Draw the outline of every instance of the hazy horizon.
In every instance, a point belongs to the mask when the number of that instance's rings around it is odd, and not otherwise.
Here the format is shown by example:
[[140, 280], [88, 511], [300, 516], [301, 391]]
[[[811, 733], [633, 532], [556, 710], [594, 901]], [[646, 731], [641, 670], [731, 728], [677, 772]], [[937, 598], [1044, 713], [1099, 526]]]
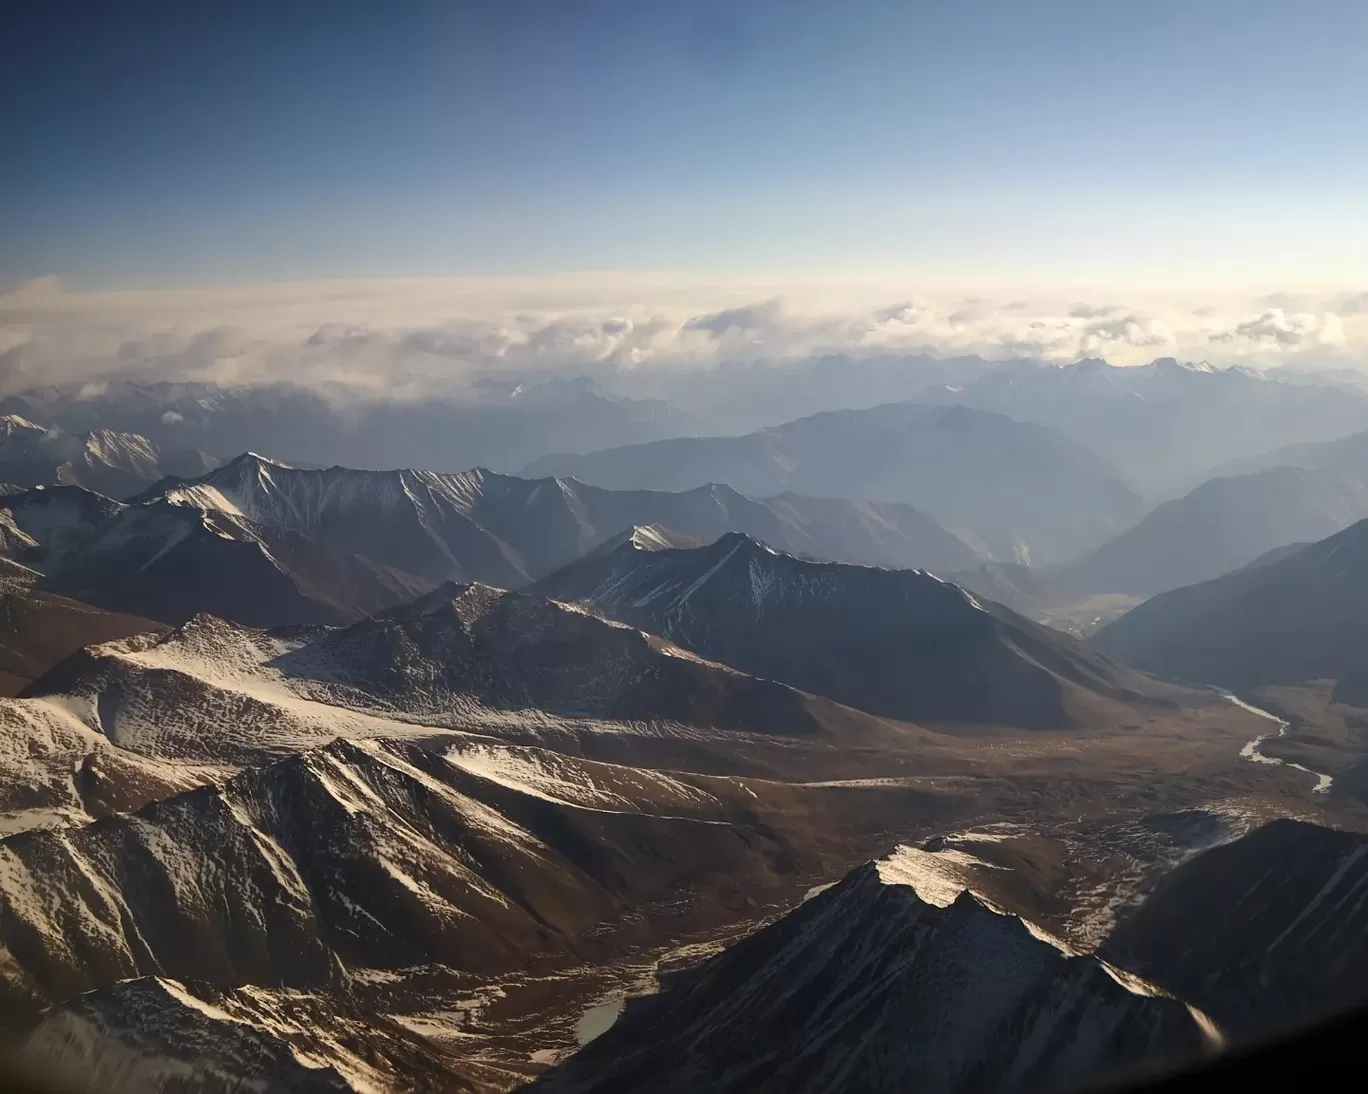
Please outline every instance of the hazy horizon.
[[242, 4], [190, 14], [178, 4], [36, 6], [8, 22], [0, 110], [10, 153], [0, 192], [0, 389], [124, 376], [344, 384], [420, 392], [488, 367], [612, 375], [639, 368], [891, 353], [1142, 363], [1162, 355], [1223, 364], [1359, 367], [1368, 362], [1368, 208], [1360, 197], [1368, 185], [1368, 71], [1359, 63], [1368, 10], [1350, 0], [1319, 0], [1292, 11], [1270, 0], [1110, 6], [1060, 0], [1041, 5], [861, 2], [730, 5], [521, 0], [511, 3], [364, 5]]

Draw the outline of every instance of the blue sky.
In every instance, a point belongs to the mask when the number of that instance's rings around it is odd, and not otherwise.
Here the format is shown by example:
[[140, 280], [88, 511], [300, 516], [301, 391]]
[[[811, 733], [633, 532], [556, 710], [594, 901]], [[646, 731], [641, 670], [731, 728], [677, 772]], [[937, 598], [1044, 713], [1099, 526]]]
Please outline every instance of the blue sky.
[[525, 0], [368, 3], [65, 3], [34, 2], [1, 32], [0, 127], [7, 148], [0, 180], [0, 283], [56, 274], [76, 286], [111, 287], [352, 277], [537, 274], [587, 269], [896, 274], [962, 282], [1163, 280], [1350, 285], [1363, 282], [1368, 249], [1368, 5], [1361, 0], [1133, 0], [1014, 0], [687, 3]]

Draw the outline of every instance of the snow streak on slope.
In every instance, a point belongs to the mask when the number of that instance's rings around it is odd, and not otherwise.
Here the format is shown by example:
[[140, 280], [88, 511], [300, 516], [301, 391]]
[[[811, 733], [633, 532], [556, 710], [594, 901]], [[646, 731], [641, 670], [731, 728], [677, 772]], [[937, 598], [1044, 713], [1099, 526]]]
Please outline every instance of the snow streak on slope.
[[[611, 810], [567, 804], [471, 773], [437, 753], [404, 742], [341, 741], [84, 828], [26, 832], [0, 841], [0, 916], [7, 953], [0, 984], [11, 996], [59, 1001], [116, 979], [145, 975], [328, 991], [344, 988], [350, 967], [397, 968], [434, 963], [481, 976], [566, 962], [597, 928], [653, 901], [673, 900], [699, 878], [719, 870], [763, 879], [793, 849], [760, 830], [744, 836], [716, 819], [722, 806], [672, 778], [641, 776], [633, 809]], [[632, 790], [612, 767], [561, 760], [565, 781], [623, 796]]]
[[196, 759], [240, 765], [337, 737], [417, 737], [454, 729], [532, 736], [551, 729], [661, 731], [686, 734], [815, 732], [820, 703], [788, 688], [684, 655], [635, 630], [553, 602], [476, 585], [457, 587], [408, 611], [342, 628], [313, 627], [258, 631], [201, 616], [163, 637], [145, 637], [93, 647], [37, 683], [34, 695], [61, 696], [88, 726], [124, 748], [168, 759]]
[[886, 884], [904, 885], [913, 888], [922, 900], [937, 907], [949, 907], [964, 892], [971, 888], [976, 871], [1000, 868], [967, 852], [951, 848], [930, 852], [904, 845], [875, 864], [880, 878]]
[[113, 809], [132, 807], [228, 776], [232, 769], [198, 760], [171, 763], [114, 747], [108, 739], [85, 723], [79, 712], [82, 704], [58, 699], [0, 699], [0, 835], [53, 824], [82, 824]]
[[[645, 770], [625, 765], [589, 765], [547, 750], [502, 745], [476, 740], [462, 740], [452, 745], [445, 754], [449, 762], [483, 779], [563, 805], [617, 812], [642, 812], [642, 802], [651, 802], [654, 811], [688, 815], [704, 815], [716, 812], [721, 803], [711, 794], [662, 772]], [[600, 783], [594, 775], [608, 776]]]
[[[660, 796], [669, 780], [622, 764], [611, 778], [618, 790], [577, 783], [574, 766], [533, 751], [503, 752], [468, 741], [470, 732], [531, 742], [554, 741], [594, 755], [586, 735], [611, 736], [620, 742], [603, 748], [605, 757], [635, 758], [638, 741], [724, 750], [730, 761], [709, 761], [708, 770], [744, 761], [748, 739], [764, 746], [778, 734], [824, 738], [828, 719], [854, 742], [899, 731], [781, 686], [717, 666], [629, 628], [563, 605], [476, 585], [451, 587], [402, 612], [339, 629], [320, 626], [254, 630], [202, 615], [165, 634], [147, 634], [90, 647], [50, 671], [20, 701], [0, 701], [0, 721], [11, 731], [0, 745], [0, 774], [8, 774], [10, 794], [0, 800], [0, 826], [12, 830], [103, 815], [336, 739], [449, 740], [468, 770], [575, 805], [624, 810], [640, 790]], [[681, 784], [670, 791], [670, 812], [693, 816], [710, 802]]]
[[17, 1057], [37, 1072], [70, 1082], [73, 1089], [95, 1089], [108, 1094], [170, 1094], [183, 1090], [265, 1092], [287, 1089], [298, 1094], [365, 1094], [394, 1089], [462, 1092], [476, 1089], [451, 1073], [451, 1061], [395, 1024], [373, 1014], [356, 1014], [344, 1003], [287, 990], [183, 983], [163, 977], [148, 977], [116, 983], [78, 997], [49, 1011], [22, 1043]]

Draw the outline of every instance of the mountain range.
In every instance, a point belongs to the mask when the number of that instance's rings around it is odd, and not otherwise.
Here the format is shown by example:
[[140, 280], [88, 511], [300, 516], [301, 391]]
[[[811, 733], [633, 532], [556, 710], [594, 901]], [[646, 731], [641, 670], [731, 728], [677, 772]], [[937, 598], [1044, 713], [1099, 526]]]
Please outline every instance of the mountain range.
[[629, 394], [661, 398], [691, 415], [708, 433], [739, 434], [833, 409], [866, 409], [888, 403], [914, 400], [931, 388], [960, 386], [1002, 368], [1026, 367], [1027, 362], [990, 361], [975, 355], [946, 358], [917, 355], [852, 356], [845, 354], [829, 354], [795, 360], [725, 361], [714, 370], [678, 369], [639, 369], [616, 376], [613, 385]]
[[1066, 365], [1024, 363], [919, 395], [918, 400], [968, 406], [1055, 428], [1099, 455], [1148, 496], [1159, 500], [1187, 490], [1216, 473], [1211, 469], [1285, 445], [1343, 436], [1368, 428], [1368, 392], [1326, 384], [1293, 383], [1240, 367], [1220, 368], [1162, 358], [1144, 366], [1117, 367], [1097, 358]]
[[694, 426], [688, 416], [658, 400], [634, 400], [608, 394], [587, 378], [552, 378], [524, 383], [504, 382], [480, 385], [463, 396], [440, 396], [409, 400], [363, 396], [351, 391], [317, 391], [282, 383], [227, 388], [205, 383], [110, 383], [97, 399], [79, 388], [32, 391], [0, 399], [0, 414], [12, 414], [75, 434], [101, 428], [139, 435], [165, 450], [193, 449], [222, 455], [257, 450], [287, 462], [316, 466], [344, 465], [361, 468], [426, 467], [449, 470], [481, 465], [511, 472], [550, 451], [581, 451], [607, 443], [632, 443], [689, 432]]
[[597, 489], [572, 480], [525, 480], [480, 470], [454, 475], [405, 470], [388, 472], [296, 469], [248, 454], [193, 480], [168, 479], [123, 505], [75, 487], [47, 488], [0, 497], [0, 545], [15, 559], [43, 571], [49, 588], [114, 610], [135, 612], [173, 623], [202, 611], [254, 625], [348, 620], [407, 601], [449, 580], [474, 580], [516, 588], [563, 565], [633, 524], [665, 521], [684, 534], [709, 539], [735, 528], [762, 535], [795, 552], [883, 565], [961, 568], [979, 559], [968, 545], [910, 506], [853, 502], [788, 495], [757, 501], [715, 484], [679, 494]]
[[1291, 466], [1310, 470], [1336, 473], [1360, 479], [1368, 478], [1368, 430], [1343, 436], [1276, 447], [1247, 458], [1231, 462], [1216, 470], [1228, 474], [1247, 474], [1275, 466]]
[[[1231, 1052], [1368, 999], [1368, 623], [1368, 470], [1355, 437], [1259, 455], [1260, 447], [1351, 434], [1368, 394], [1162, 360], [1138, 369], [893, 357], [723, 365], [716, 376], [636, 368], [611, 395], [586, 380], [488, 374], [426, 404], [330, 389], [162, 384], [32, 392], [5, 400], [0, 435], [0, 693], [0, 764], [0, 1050], [47, 1081], [129, 1094], [680, 1091], [1053, 1092], [1102, 1088]], [[591, 470], [605, 481], [498, 474], [488, 466]], [[321, 330], [309, 354], [345, 353]]]
[[1053, 429], [966, 407], [898, 403], [866, 410], [826, 412], [739, 437], [683, 438], [567, 456], [546, 457], [529, 465], [524, 474], [570, 476], [608, 488], [685, 490], [716, 480], [757, 496], [791, 492], [912, 504], [1001, 560], [1043, 563], [1063, 560], [1108, 539], [1137, 521], [1147, 507], [1141, 497], [1097, 456]]
[[[754, 925], [902, 833], [978, 817], [1039, 818], [1053, 809], [1153, 808], [1153, 797], [1128, 797], [1127, 748], [1147, 772], [1171, 753], [1185, 771], [1222, 754], [1223, 787], [1277, 785], [1278, 773], [1237, 757], [1257, 718], [1216, 698], [1154, 684], [925, 573], [802, 561], [735, 534], [701, 547], [659, 529], [633, 529], [547, 580], [576, 581], [607, 565], [622, 605], [655, 588], [669, 625], [651, 634], [541, 595], [459, 583], [347, 626], [297, 625], [261, 631], [207, 616], [77, 652], [0, 707], [4, 839], [0, 839], [0, 999], [36, 1019], [26, 1026], [20, 1056], [52, 1071], [119, 1075], [124, 1089], [227, 1089], [290, 1081], [302, 1090], [510, 1090], [571, 1049], [605, 989], [625, 990], [671, 947]], [[915, 1078], [938, 1090], [1067, 1084], [1203, 1051], [1210, 1033], [1184, 1006], [1025, 924], [997, 903], [1040, 888], [1046, 906], [1067, 872], [1029, 839], [1003, 863], [985, 849], [979, 872], [1021, 875], [970, 896], [948, 891], [968, 860], [964, 843], [932, 840], [852, 875], [700, 969], [723, 1030], [750, 1013], [760, 1055], [875, 1083]], [[880, 628], [910, 616], [970, 711], [1006, 679], [1023, 705], [1052, 688], [1074, 720], [1020, 732], [1001, 722], [985, 734], [937, 734], [745, 671], [746, 646], [774, 646], [834, 695], [801, 649], [831, 650], [838, 631], [868, 630], [905, 654], [860, 668], [872, 694], [908, 697], [905, 634]], [[667, 990], [651, 1046], [698, 1045], [691, 1067], [668, 1081], [725, 1081], [728, 1035], [703, 1032], [699, 1006], [677, 1012]], [[545, 1082], [576, 1075], [591, 1089], [625, 1079], [613, 1030]], [[726, 665], [711, 660], [702, 642], [736, 631]], [[882, 1030], [867, 1055], [839, 1050], [861, 1029]], [[1182, 708], [1195, 719], [1186, 731], [1168, 723]], [[1104, 842], [1100, 862], [1127, 861]]]
[[163, 451], [145, 437], [101, 428], [75, 434], [47, 428], [14, 415], [0, 416], [0, 482], [23, 488], [52, 484], [76, 485], [117, 499], [133, 495], [169, 475], [196, 477], [216, 467], [220, 461], [201, 452], [190, 450]]
[[52, 810], [99, 817], [108, 800], [142, 805], [179, 771], [186, 785], [317, 747], [337, 737], [443, 741], [459, 729], [542, 746], [555, 741], [578, 754], [625, 763], [687, 763], [701, 769], [773, 774], [800, 760], [794, 741], [819, 749], [889, 746], [921, 739], [914, 727], [900, 727], [777, 683], [704, 661], [658, 638], [536, 596], [475, 585], [449, 585], [398, 611], [341, 628], [298, 626], [263, 632], [200, 615], [179, 626], [89, 648], [53, 667], [0, 712], [7, 725], [0, 786], [25, 788], [7, 805], [9, 830], [42, 823]]

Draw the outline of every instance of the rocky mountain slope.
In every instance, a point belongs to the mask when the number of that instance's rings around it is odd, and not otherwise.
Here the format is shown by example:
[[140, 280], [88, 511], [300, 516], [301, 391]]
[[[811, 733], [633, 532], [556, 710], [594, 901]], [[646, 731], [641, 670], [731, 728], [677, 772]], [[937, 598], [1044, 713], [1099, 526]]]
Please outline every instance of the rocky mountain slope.
[[1229, 844], [1205, 852], [1175, 869], [1134, 913], [1124, 918], [1103, 949], [1107, 957], [1149, 978], [1198, 1007], [1234, 1036], [1250, 1039], [1363, 1003], [1368, 997], [1368, 941], [1364, 898], [1368, 891], [1368, 836], [1290, 820], [1276, 820]]
[[42, 572], [44, 588], [118, 612], [134, 613], [174, 624], [198, 612], [216, 613], [252, 624], [337, 621], [356, 617], [419, 594], [433, 584], [373, 564], [299, 533], [273, 530], [229, 512], [176, 505], [160, 499], [127, 506], [74, 486], [41, 489], [0, 499], [0, 507], [32, 545], [14, 552], [24, 563]]
[[49, 593], [35, 587], [41, 575], [0, 557], [0, 695], [13, 695], [52, 666], [91, 642], [104, 642], [156, 629], [158, 625], [147, 619], [104, 611], [68, 598]]
[[1322, 539], [1368, 516], [1368, 478], [1282, 466], [1252, 474], [1210, 480], [1182, 497], [1160, 505], [1122, 535], [1080, 558], [1046, 570], [1046, 579], [1079, 593], [1123, 593], [1147, 596], [1217, 577], [1244, 566], [1274, 548]]
[[77, 486], [56, 486], [0, 494], [0, 526], [9, 529], [4, 544], [7, 557], [38, 569], [48, 570], [59, 566], [80, 548], [109, 520], [124, 510], [122, 503]]
[[902, 502], [914, 505], [957, 534], [979, 538], [998, 559], [1041, 564], [1064, 559], [1097, 545], [1134, 523], [1145, 511], [1144, 500], [1096, 455], [1049, 428], [966, 407], [897, 403], [866, 410], [826, 412], [739, 437], [682, 438], [573, 456], [548, 457], [531, 464], [524, 473], [566, 475], [609, 488], [685, 490], [708, 482], [723, 482], [751, 495], [770, 495], [789, 490], [814, 495]]
[[243, 764], [313, 746], [341, 734], [356, 736], [429, 735], [442, 727], [531, 734], [565, 723], [657, 723], [763, 735], [819, 733], [825, 724], [859, 725], [860, 716], [784, 686], [703, 661], [651, 636], [544, 599], [477, 585], [451, 587], [406, 611], [340, 628], [312, 627], [257, 631], [201, 615], [171, 632], [93, 647], [59, 665], [27, 690], [28, 698], [57, 697], [118, 746], [155, 757]]
[[459, 757], [408, 742], [341, 741], [82, 828], [28, 831], [0, 840], [0, 927], [7, 953], [2, 984], [11, 1006], [37, 998], [59, 1002], [113, 981], [144, 975], [328, 992], [345, 987], [349, 968], [395, 969], [435, 963], [476, 976], [553, 966], [592, 946], [591, 928], [695, 886], [704, 875], [718, 872], [756, 884], [793, 850], [780, 838], [715, 822], [718, 806], [700, 794], [692, 810], [666, 798], [656, 809], [586, 808], [466, 769]]
[[[48, 1006], [27, 1033], [26, 1058], [57, 1068], [62, 1058], [96, 1070], [113, 1089], [231, 1088], [277, 1074], [308, 1090], [509, 1089], [573, 1045], [577, 1018], [603, 991], [652, 977], [663, 947], [713, 939], [790, 905], [804, 890], [888, 845], [889, 832], [928, 831], [967, 815], [1037, 817], [1058, 794], [1073, 818], [1099, 801], [1114, 812], [1125, 734], [1110, 720], [1095, 737], [1097, 764], [1084, 737], [993, 734], [990, 740], [936, 734], [868, 715], [705, 660], [665, 640], [534, 595], [462, 584], [349, 627], [299, 626], [260, 631], [201, 616], [170, 632], [98, 645], [51, 670], [20, 699], [0, 700], [0, 785], [9, 793], [0, 848], [0, 1001], [21, 1013]], [[928, 907], [840, 905], [832, 915], [848, 929], [835, 965], [845, 967], [883, 938], [868, 967], [888, 973], [869, 989], [828, 984], [838, 1001], [888, 1000], [888, 1029], [915, 1016], [934, 1040], [940, 1013], [954, 1015], [957, 1056], [851, 1060], [851, 1076], [957, 1075], [995, 1085], [1090, 1076], [1201, 1037], [1184, 1008], [1119, 986], [1094, 960], [1070, 958], [979, 898], [955, 899], [955, 878], [991, 876], [983, 891], [1008, 901], [1045, 883], [1048, 895], [1025, 903], [1054, 910], [1063, 870], [1045, 844], [1023, 837], [993, 845], [966, 870], [963, 840], [936, 852], [906, 849], [896, 859]], [[1125, 707], [1146, 772], [1170, 756], [1199, 783], [1213, 746], [1229, 773], [1272, 776], [1236, 756], [1250, 718], [1229, 703], [1211, 703], [1239, 724], [1198, 723], [1176, 735]], [[829, 1038], [806, 1024], [814, 1048], [841, 1040], [866, 1020], [839, 1010]], [[947, 978], [959, 987], [953, 1012], [928, 1004], [929, 993]], [[996, 961], [989, 1006], [970, 972]], [[807, 990], [821, 990], [821, 974], [794, 954]]]
[[[912, 791], [875, 793], [862, 821], [837, 789], [790, 787], [766, 779], [689, 774], [682, 759], [745, 770], [770, 738], [790, 762], [811, 742], [807, 773], [842, 773], [823, 759], [822, 741], [855, 754], [899, 739], [893, 726], [695, 658], [638, 632], [553, 603], [474, 585], [347, 628], [302, 627], [264, 633], [201, 617], [170, 633], [104, 644], [65, 662], [18, 700], [0, 700], [7, 837], [0, 840], [0, 1001], [14, 1013], [53, 1003], [27, 1041], [27, 1059], [76, 1061], [128, 1089], [243, 1080], [298, 1072], [301, 1089], [413, 1089], [439, 1070], [482, 1090], [507, 1089], [514, 1079], [446, 1043], [385, 1036], [391, 1018], [459, 1040], [473, 989], [509, 977], [526, 993], [587, 961], [606, 961], [632, 940], [651, 941], [667, 922], [692, 931], [733, 923], [739, 910], [769, 903], [916, 808]], [[589, 759], [599, 749], [622, 762]]]
[[944, 577], [980, 598], [995, 601], [1031, 618], [1047, 606], [1072, 596], [1072, 592], [1051, 578], [1051, 568], [1031, 568], [1018, 563], [986, 562], [967, 570], [949, 572]]
[[148, 976], [111, 983], [49, 1009], [13, 1053], [14, 1060], [32, 1072], [76, 1090], [96, 1088], [108, 1094], [169, 1094], [187, 1089], [208, 1094], [261, 1089], [316, 1094], [399, 1089], [416, 1092], [469, 1092], [488, 1089], [462, 1077], [462, 1063], [397, 1023], [372, 1012], [359, 1011], [341, 998], [320, 999], [307, 993], [254, 986], [231, 987]]
[[858, 868], [839, 883], [673, 984], [657, 997], [636, 1001], [610, 1030], [532, 1086], [549, 1091], [614, 1091], [823, 1092], [835, 1090], [1052, 1091], [1101, 1082], [1131, 1069], [1200, 1056], [1205, 1043], [1201, 1025], [1184, 1005], [1110, 969], [1093, 957], [1072, 956], [1019, 919], [993, 907], [967, 890], [953, 895], [922, 883], [920, 863], [897, 854]]
[[1242, 834], [1238, 825], [1161, 876], [1141, 902], [1118, 901], [1121, 919], [1095, 956], [1077, 956], [1044, 931], [1007, 911], [1033, 867], [1002, 858], [999, 835], [931, 840], [869, 863], [717, 956], [666, 977], [658, 994], [632, 999], [610, 1030], [542, 1076], [533, 1089], [564, 1092], [608, 1090], [1031, 1090], [1107, 1088], [1127, 1070], [1160, 1073], [1207, 1052], [1239, 1049], [1362, 1005], [1368, 997], [1364, 979], [1368, 836], [1289, 819], [1275, 819]]
[[203, 781], [325, 744], [333, 738], [426, 740], [472, 731], [618, 762], [766, 774], [776, 765], [803, 761], [793, 744], [802, 740], [822, 749], [915, 743], [915, 734], [822, 699], [702, 661], [653, 637], [546, 600], [479, 586], [451, 587], [402, 612], [341, 628], [299, 627], [261, 632], [202, 615], [169, 632], [98, 645], [73, 656], [30, 685], [22, 699], [0, 702], [5, 747], [0, 753], [0, 808], [7, 831], [43, 824], [55, 816], [80, 822], [115, 808], [131, 808]]
[[700, 655], [880, 715], [924, 723], [976, 723], [1058, 730], [1118, 718], [1129, 704], [1161, 704], [1176, 694], [1068, 638], [924, 572], [809, 562], [781, 553], [744, 535], [730, 534], [705, 547], [677, 550], [645, 530], [569, 566], [532, 587], [543, 596], [584, 605], [611, 618], [660, 635]]
[[1259, 685], [1324, 679], [1343, 680], [1361, 674], [1368, 661], [1368, 619], [1362, 610], [1368, 593], [1368, 521], [1362, 521], [1341, 532], [1296, 551], [1262, 560], [1222, 577], [1164, 593], [1137, 606], [1095, 634], [1092, 641], [1101, 650], [1145, 670], [1175, 678], [1241, 689]]

